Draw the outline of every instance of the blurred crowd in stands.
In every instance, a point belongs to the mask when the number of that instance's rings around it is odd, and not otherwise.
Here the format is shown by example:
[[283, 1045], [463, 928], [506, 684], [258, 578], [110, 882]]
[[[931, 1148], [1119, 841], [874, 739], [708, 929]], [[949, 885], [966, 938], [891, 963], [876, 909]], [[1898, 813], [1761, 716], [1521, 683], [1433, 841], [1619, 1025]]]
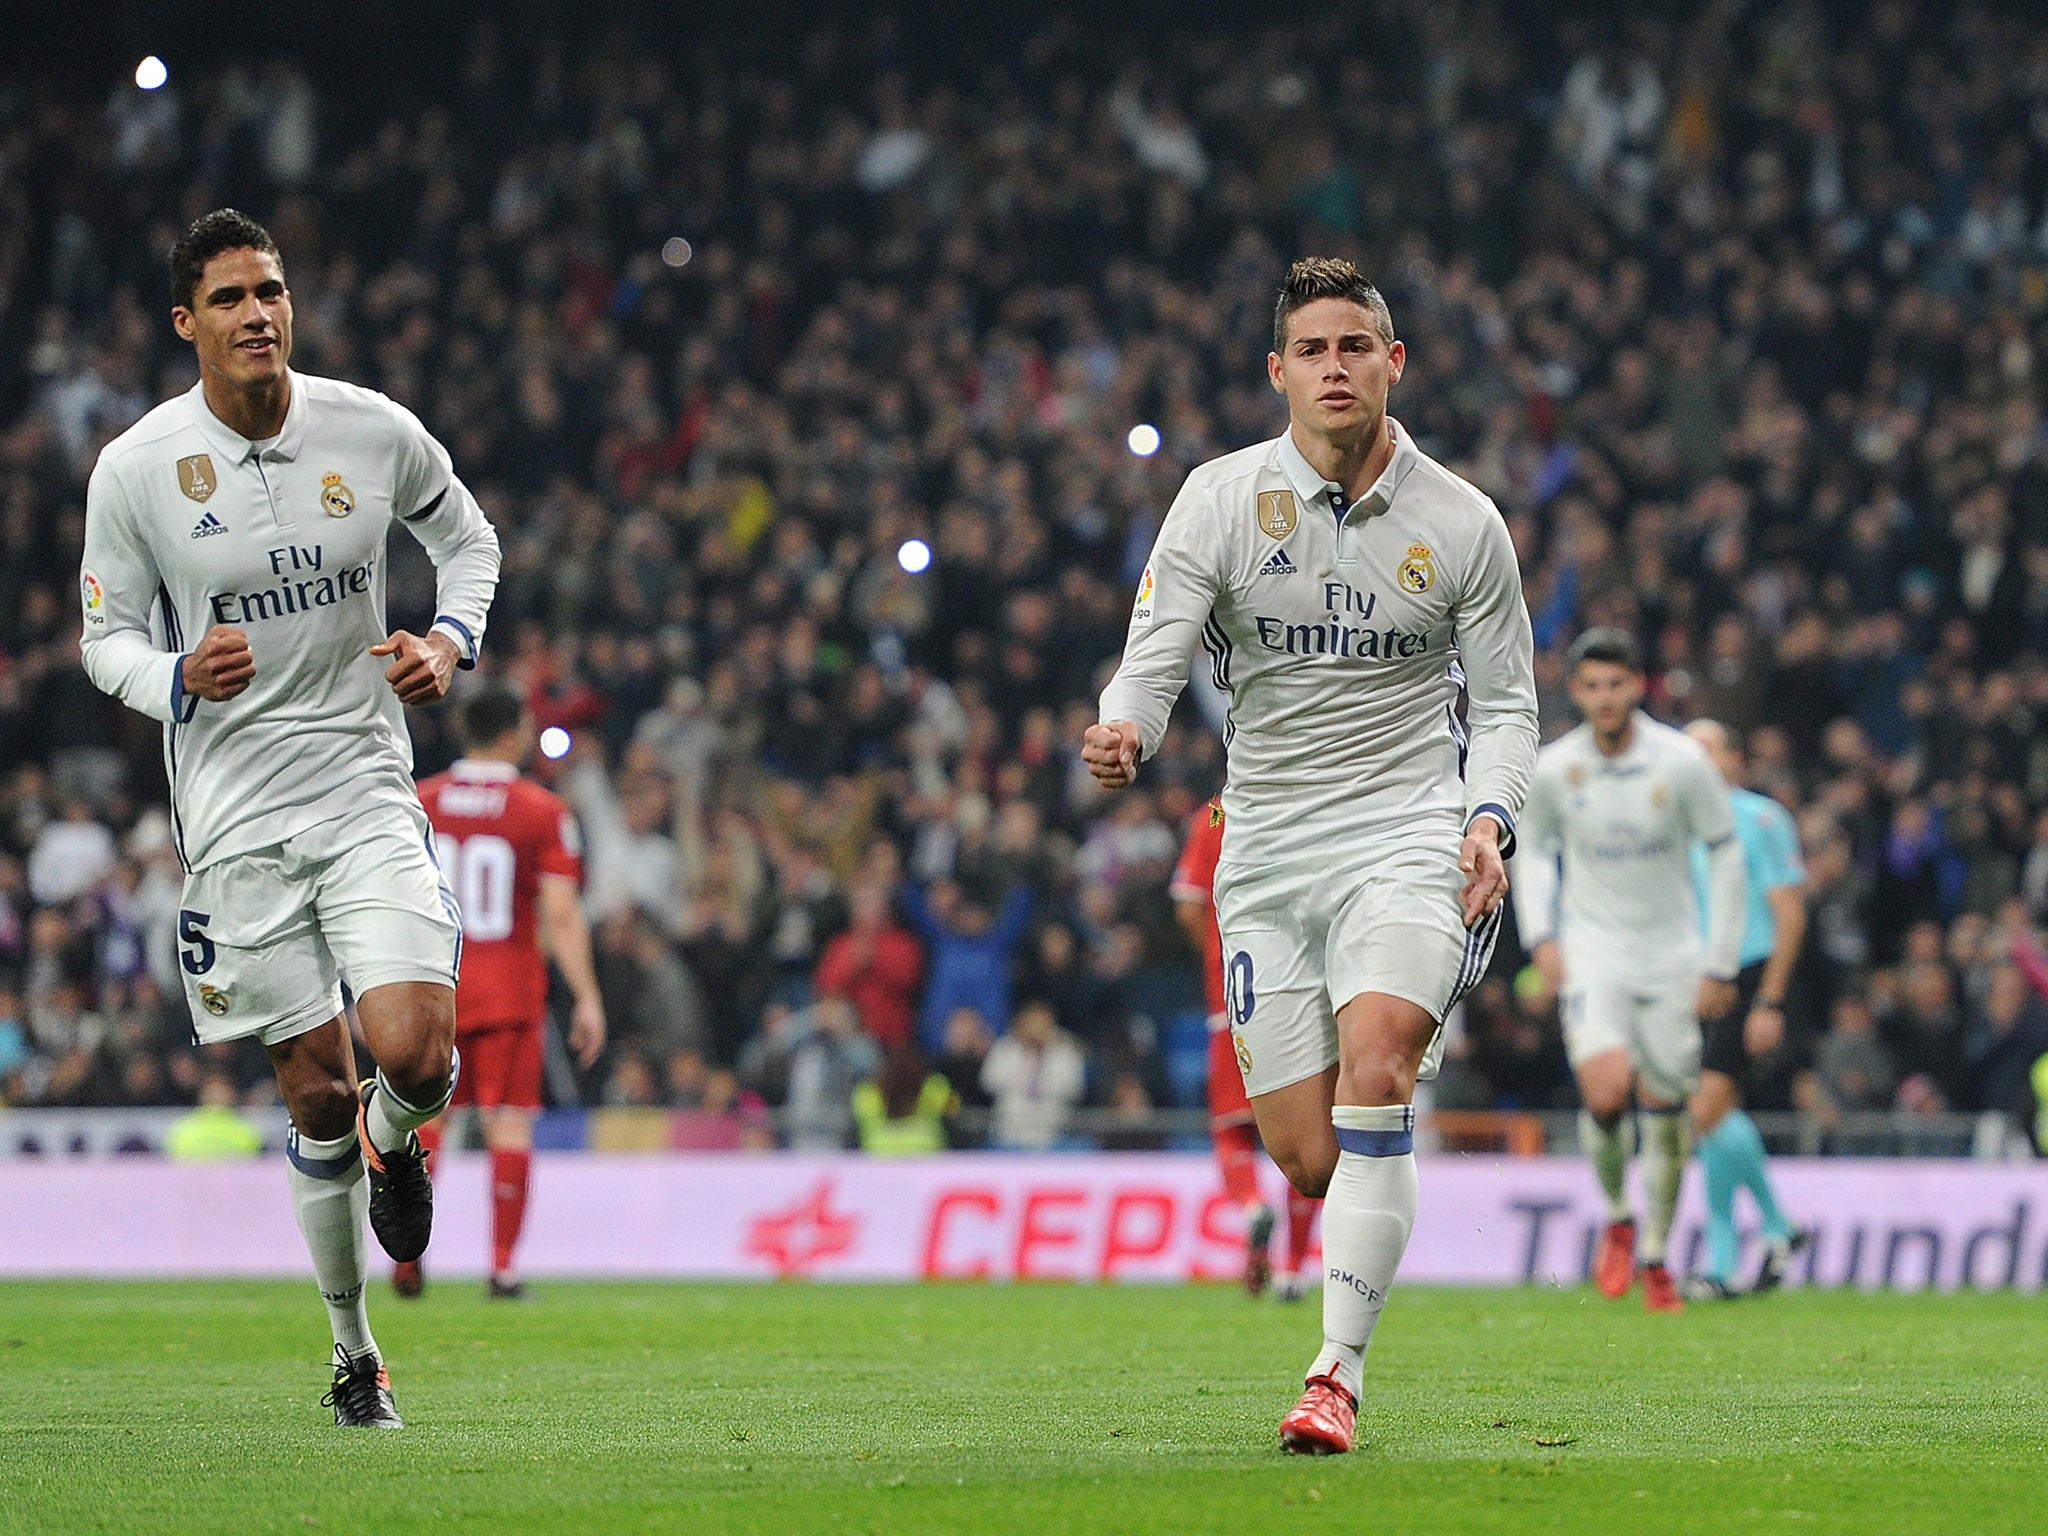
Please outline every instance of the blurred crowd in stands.
[[[990, 1108], [1000, 1144], [1057, 1145], [1074, 1109], [1200, 1103], [1201, 992], [1166, 889], [1186, 824], [1223, 776], [1219, 699], [1198, 683], [1136, 791], [1099, 795], [1076, 760], [1157, 523], [1189, 467], [1282, 427], [1263, 369], [1276, 279], [1297, 254], [1349, 254], [1379, 276], [1411, 358], [1392, 409], [1417, 440], [1495, 497], [1522, 555], [1548, 736], [1569, 726], [1560, 655], [1582, 625], [1617, 622], [1644, 637], [1660, 716], [1720, 718], [1750, 742], [1753, 784], [1797, 813], [1814, 922], [1761, 1108], [2034, 1113], [2031, 1065], [2048, 1051], [2047, 969], [2032, 946], [2048, 892], [2048, 33], [1996, 4], [1725, 2], [1672, 21], [1632, 9], [1390, 1], [1306, 18], [1137, 33], [1059, 16], [979, 44], [893, 19], [653, 46], [629, 28], [560, 35], [479, 24], [420, 93], [366, 92], [308, 58], [206, 65], [149, 94], [121, 79], [96, 99], [0, 75], [0, 1104], [194, 1103], [208, 1071], [268, 1093], [254, 1048], [191, 1049], [170, 941], [180, 877], [166, 832], [156, 726], [95, 694], [78, 665], [76, 587], [84, 483], [99, 445], [194, 375], [167, 322], [162, 256], [186, 220], [228, 202], [271, 224], [298, 304], [297, 367], [372, 384], [419, 411], [496, 521], [506, 557], [486, 655], [574, 745], [536, 769], [578, 808], [612, 1045], [590, 1075], [553, 1063], [557, 1100], [697, 1109], [717, 1145], [921, 1142], [961, 1106]], [[1561, 1041], [1510, 937], [1460, 1022], [1438, 1102], [1543, 1109], [1573, 1102]], [[395, 540], [394, 620], [430, 614], [431, 570]], [[413, 717], [422, 774], [456, 755], [442, 713]], [[898, 563], [909, 538], [929, 542], [928, 570]], [[1157, 425], [1156, 454], [1127, 446], [1135, 423]]]

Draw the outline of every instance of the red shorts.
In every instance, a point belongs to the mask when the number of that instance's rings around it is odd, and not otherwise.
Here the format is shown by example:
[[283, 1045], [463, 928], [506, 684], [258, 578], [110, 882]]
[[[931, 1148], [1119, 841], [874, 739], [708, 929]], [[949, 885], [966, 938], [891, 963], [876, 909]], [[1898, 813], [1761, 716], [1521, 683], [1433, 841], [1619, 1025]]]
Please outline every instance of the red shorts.
[[1254, 1117], [1235, 1052], [1234, 1038], [1230, 1030], [1219, 1025], [1219, 1017], [1212, 1022], [1209, 1040], [1208, 1076], [1208, 1095], [1212, 1126], [1219, 1127], [1253, 1122]]
[[473, 1105], [483, 1108], [506, 1107], [538, 1111], [542, 1106], [544, 1043], [539, 1023], [512, 1023], [457, 1031], [457, 1045], [462, 1063], [450, 1107]]

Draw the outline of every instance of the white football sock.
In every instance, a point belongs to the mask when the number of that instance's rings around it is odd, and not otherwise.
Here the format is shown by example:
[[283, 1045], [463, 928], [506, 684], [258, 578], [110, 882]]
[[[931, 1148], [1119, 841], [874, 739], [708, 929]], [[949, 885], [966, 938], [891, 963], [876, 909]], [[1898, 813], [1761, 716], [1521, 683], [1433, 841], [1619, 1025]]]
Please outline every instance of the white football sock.
[[1688, 1154], [1688, 1123], [1682, 1105], [1665, 1110], [1644, 1109], [1639, 1113], [1643, 1129], [1643, 1168], [1647, 1210], [1641, 1250], [1643, 1264], [1663, 1264]]
[[1582, 1144], [1589, 1153], [1607, 1201], [1608, 1219], [1616, 1222], [1631, 1219], [1632, 1215], [1625, 1188], [1625, 1175], [1630, 1154], [1629, 1139], [1629, 1117], [1623, 1114], [1611, 1129], [1603, 1128], [1589, 1112], [1581, 1110], [1580, 1131]]
[[371, 1143], [380, 1153], [403, 1147], [410, 1132], [434, 1119], [446, 1109], [451, 1099], [460, 1068], [459, 1051], [451, 1055], [451, 1069], [447, 1087], [431, 1107], [420, 1108], [408, 1103], [397, 1095], [381, 1068], [376, 1075], [374, 1092], [364, 1113]]
[[1308, 1375], [1333, 1375], [1355, 1398], [1361, 1394], [1363, 1359], [1412, 1231], [1418, 1203], [1417, 1171], [1413, 1150], [1414, 1111], [1408, 1106], [1357, 1107], [1334, 1106], [1332, 1115], [1341, 1151], [1322, 1209], [1325, 1342]]
[[377, 1349], [368, 1324], [364, 1295], [367, 1272], [366, 1228], [368, 1189], [360, 1150], [355, 1133], [325, 1142], [304, 1137], [294, 1128], [288, 1136], [289, 1177], [297, 1218], [311, 1255], [317, 1283], [327, 1308], [335, 1342], [352, 1357]]

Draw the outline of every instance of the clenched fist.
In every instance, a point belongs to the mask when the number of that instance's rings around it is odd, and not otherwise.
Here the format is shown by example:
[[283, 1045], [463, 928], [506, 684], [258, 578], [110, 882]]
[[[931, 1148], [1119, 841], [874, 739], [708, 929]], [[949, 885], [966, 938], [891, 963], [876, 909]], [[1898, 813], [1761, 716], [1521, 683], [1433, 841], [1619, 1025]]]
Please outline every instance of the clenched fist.
[[1138, 727], [1129, 720], [1091, 725], [1083, 735], [1082, 757], [1093, 777], [1106, 789], [1121, 789], [1134, 781], [1142, 748]]
[[247, 689], [255, 674], [254, 661], [247, 634], [238, 627], [216, 625], [209, 629], [196, 648], [182, 659], [181, 680], [185, 692], [213, 702], [221, 702], [234, 698]]
[[384, 642], [370, 648], [370, 656], [395, 658], [384, 675], [402, 702], [412, 707], [439, 701], [447, 695], [460, 657], [454, 640], [436, 630], [421, 638], [401, 629], [393, 632]]

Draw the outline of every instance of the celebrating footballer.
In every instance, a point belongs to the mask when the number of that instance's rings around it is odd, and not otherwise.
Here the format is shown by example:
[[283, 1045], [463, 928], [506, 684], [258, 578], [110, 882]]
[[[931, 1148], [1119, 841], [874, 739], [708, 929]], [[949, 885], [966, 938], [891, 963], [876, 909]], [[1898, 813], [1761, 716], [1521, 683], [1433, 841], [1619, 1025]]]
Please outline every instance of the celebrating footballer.
[[1214, 879], [1231, 1032], [1264, 1143], [1301, 1195], [1323, 1198], [1323, 1341], [1279, 1436], [1291, 1452], [1346, 1452], [1353, 1446], [1364, 1357], [1410, 1235], [1419, 1199], [1413, 1144], [1415, 1081], [1435, 1073], [1445, 1014], [1485, 971], [1499, 925], [1516, 818], [1533, 769], [1538, 739], [1530, 625], [1509, 533], [1489, 498], [1430, 458], [1386, 411], [1407, 359], [1382, 296], [1349, 261], [1313, 259], [1289, 270], [1276, 306], [1268, 379], [1287, 400], [1290, 425], [1280, 437], [1209, 461], [1192, 472], [1166, 517], [1140, 585], [1121, 662], [1083, 742], [1083, 758], [1101, 785], [1123, 788], [1160, 744], [1199, 638], [1229, 699], [1225, 836]]

